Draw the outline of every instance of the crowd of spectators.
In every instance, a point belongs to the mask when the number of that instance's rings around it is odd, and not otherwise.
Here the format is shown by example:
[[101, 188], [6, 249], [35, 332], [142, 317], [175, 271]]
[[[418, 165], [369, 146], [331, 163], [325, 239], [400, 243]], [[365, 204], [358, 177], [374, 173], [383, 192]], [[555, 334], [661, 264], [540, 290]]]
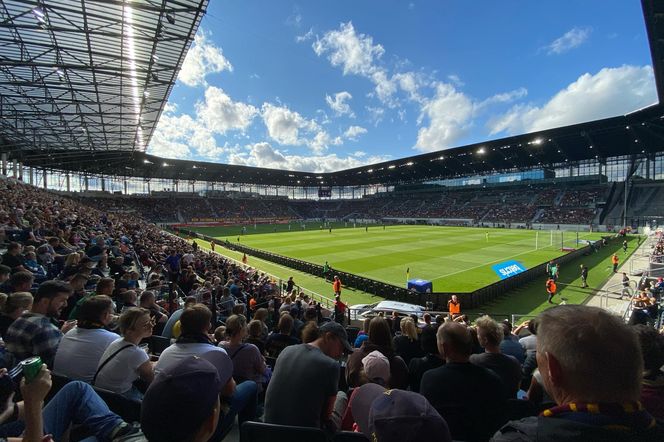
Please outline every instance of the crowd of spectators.
[[[473, 324], [430, 317], [376, 317], [366, 320], [362, 331], [347, 326], [291, 284], [284, 294], [271, 279], [258, 271], [204, 251], [197, 243], [162, 231], [131, 213], [113, 213], [9, 180], [0, 181], [0, 230], [6, 249], [0, 265], [0, 333], [6, 346], [1, 361], [10, 370], [23, 359], [38, 355], [45, 364], [32, 384], [22, 384], [23, 402], [3, 397], [8, 412], [0, 413], [0, 430], [11, 436], [43, 437], [45, 430], [58, 434], [70, 424], [82, 425], [99, 439], [122, 441], [216, 441], [224, 439], [235, 423], [263, 419], [266, 423], [321, 428], [331, 433], [349, 429], [365, 434], [368, 440], [567, 440], [661, 440], [664, 396], [664, 337], [651, 328], [633, 328], [600, 309], [580, 306], [557, 306], [517, 328], [484, 315]], [[99, 389], [111, 391], [128, 401], [141, 401], [140, 426], [122, 420], [98, 396]], [[40, 410], [51, 384], [49, 371], [72, 381], [58, 391], [45, 408]], [[164, 349], [149, 354], [142, 344], [159, 334], [168, 341]], [[0, 380], [12, 374], [0, 370]], [[71, 412], [54, 413], [53, 407]]]
[[533, 222], [543, 223], [564, 224], [581, 224], [586, 225], [592, 222], [596, 214], [598, 209], [592, 208], [579, 208], [557, 207], [546, 208]]
[[606, 191], [606, 187], [594, 187], [587, 187], [582, 190], [566, 191], [561, 198], [559, 205], [562, 207], [595, 207], [595, 205], [602, 198]]
[[291, 200], [285, 197], [245, 198], [221, 197], [203, 197], [187, 194], [167, 196], [161, 195], [149, 197], [135, 196], [81, 197], [80, 202], [110, 213], [130, 213], [153, 222], [188, 222], [194, 220], [223, 220], [228, 223], [257, 223], [301, 219], [345, 219], [426, 218], [470, 219], [475, 222], [526, 223], [534, 222], [584, 224], [590, 223], [597, 212], [596, 205], [606, 191], [606, 186], [576, 188], [535, 187], [529, 186], [520, 190], [458, 189], [434, 193], [403, 193], [376, 196], [352, 200]]

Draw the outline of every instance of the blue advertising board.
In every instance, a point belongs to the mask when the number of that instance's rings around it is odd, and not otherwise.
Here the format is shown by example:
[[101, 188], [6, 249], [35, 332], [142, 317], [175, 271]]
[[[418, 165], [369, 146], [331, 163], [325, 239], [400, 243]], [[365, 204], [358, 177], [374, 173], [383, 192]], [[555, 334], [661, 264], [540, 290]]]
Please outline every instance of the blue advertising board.
[[427, 280], [417, 279], [412, 279], [407, 281], [407, 287], [409, 290], [413, 290], [420, 293], [429, 293], [433, 291], [432, 282]]
[[505, 279], [515, 275], [523, 272], [527, 270], [522, 264], [516, 261], [512, 260], [497, 264], [492, 266], [493, 271], [502, 279]]

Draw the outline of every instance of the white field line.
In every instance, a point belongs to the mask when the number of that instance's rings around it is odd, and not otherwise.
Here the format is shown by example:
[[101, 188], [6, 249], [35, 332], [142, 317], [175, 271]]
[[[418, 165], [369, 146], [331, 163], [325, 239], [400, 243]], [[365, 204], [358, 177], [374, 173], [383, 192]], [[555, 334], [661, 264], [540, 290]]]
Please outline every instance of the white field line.
[[[472, 267], [449, 273], [444, 274], [433, 278], [430, 280], [433, 281], [442, 278], [448, 277], [456, 274], [461, 273], [478, 268], [503, 261], [506, 261], [517, 257], [526, 254], [534, 252], [532, 251], [543, 250], [548, 248], [555, 247], [550, 245], [548, 246], [542, 247], [530, 250], [508, 257], [506, 257], [491, 261]], [[578, 237], [581, 238], [581, 235]]]

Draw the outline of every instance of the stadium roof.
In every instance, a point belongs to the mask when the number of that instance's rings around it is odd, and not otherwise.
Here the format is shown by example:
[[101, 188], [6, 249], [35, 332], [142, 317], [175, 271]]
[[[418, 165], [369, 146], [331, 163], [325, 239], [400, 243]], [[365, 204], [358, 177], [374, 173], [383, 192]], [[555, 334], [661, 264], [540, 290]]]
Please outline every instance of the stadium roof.
[[0, 126], [5, 143], [9, 150], [35, 150], [61, 153], [74, 150], [96, 153], [110, 151], [144, 151], [149, 142], [164, 105], [174, 84], [178, 72], [203, 16], [209, 0], [149, 0], [133, 2], [129, 0], [2, 0], [0, 8]]
[[[80, 122], [85, 122], [85, 114], [78, 119], [69, 116], [84, 105], [76, 101], [70, 78], [79, 78], [71, 74], [63, 79], [68, 94], [58, 93], [70, 101], [64, 109], [49, 107], [50, 112], [33, 112], [39, 129], [65, 119], [72, 122], [68, 128], [52, 129], [62, 138], [31, 143], [29, 134], [40, 131], [30, 128], [33, 108], [46, 100], [29, 95], [16, 98], [10, 110], [19, 106], [13, 121], [5, 122], [3, 110], [3, 130], [7, 133], [7, 125], [21, 135], [20, 158], [27, 165], [90, 173], [184, 180], [201, 180], [272, 185], [319, 186], [393, 184], [425, 179], [441, 179], [519, 169], [558, 167], [567, 164], [633, 154], [651, 154], [664, 151], [664, 62], [664, 1], [642, 0], [659, 100], [659, 104], [625, 115], [445, 150], [332, 173], [311, 173], [160, 158], [145, 154], [135, 139], [141, 125], [137, 125], [132, 93], [126, 82], [132, 78], [127, 60], [113, 58], [116, 69], [115, 86], [115, 94], [108, 92], [108, 98], [120, 103], [113, 106], [126, 111], [111, 121], [96, 108], [90, 108], [90, 114], [99, 129], [98, 145], [85, 144], [89, 131], [82, 133]], [[189, 42], [194, 34], [206, 2], [169, 1], [153, 10], [154, 16], [140, 9], [134, 11], [134, 24], [145, 19], [147, 36], [142, 41], [142, 62], [139, 83], [151, 94], [145, 100], [143, 127], [146, 143], [167, 98]], [[0, 71], [5, 75], [14, 71], [24, 71], [22, 83], [14, 87], [20, 95], [21, 88], [43, 83], [41, 94], [51, 97], [61, 84], [52, 64], [36, 71], [49, 77], [48, 83], [37, 75], [38, 81], [28, 82], [34, 63], [16, 49], [12, 52], [0, 45]], [[37, 2], [6, 0], [3, 4], [17, 12], [19, 5], [23, 5], [23, 14], [15, 22], [32, 22], [23, 26], [31, 36], [54, 35], [52, 20], [44, 26], [36, 16]], [[92, 46], [95, 50], [74, 72], [80, 71], [93, 79], [95, 67], [111, 62], [105, 48]], [[112, 0], [81, 0], [82, 4], [98, 8], [103, 4], [116, 8], [116, 28], [122, 24], [121, 2]], [[72, 31], [69, 45], [90, 49], [90, 36], [95, 32], [82, 30], [79, 35]], [[116, 29], [104, 44], [126, 44], [126, 35]], [[101, 134], [111, 133], [119, 145], [102, 145]], [[160, 60], [156, 66], [148, 49], [152, 41]], [[161, 69], [156, 74], [168, 84], [153, 84], [154, 69]], [[177, 8], [175, 25], [167, 17]], [[0, 27], [0, 43], [4, 42], [5, 30]], [[3, 67], [6, 58], [13, 62], [7, 68]], [[189, 40], [176, 40], [187, 33]], [[148, 133], [146, 115], [151, 117]], [[4, 97], [0, 104], [0, 112], [4, 109]], [[39, 2], [59, 5], [65, 2]], [[102, 85], [98, 80], [86, 84]], [[85, 63], [95, 66], [84, 70]], [[179, 26], [189, 27], [186, 33]], [[121, 132], [123, 125], [129, 134]]]

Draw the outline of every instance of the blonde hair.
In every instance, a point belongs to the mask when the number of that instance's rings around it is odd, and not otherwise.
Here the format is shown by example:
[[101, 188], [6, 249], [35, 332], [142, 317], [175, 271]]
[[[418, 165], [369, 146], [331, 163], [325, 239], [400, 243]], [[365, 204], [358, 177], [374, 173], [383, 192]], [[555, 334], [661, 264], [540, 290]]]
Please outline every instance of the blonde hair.
[[409, 317], [404, 317], [400, 322], [400, 327], [402, 334], [408, 336], [412, 340], [417, 340], [417, 329], [413, 319]]
[[131, 307], [123, 311], [119, 318], [118, 325], [120, 331], [123, 336], [125, 332], [129, 330], [135, 329], [137, 321], [144, 316], [150, 316], [150, 311], [144, 308], [136, 307]]
[[488, 345], [496, 346], [500, 344], [503, 339], [504, 335], [502, 326], [499, 324], [488, 315], [484, 315], [477, 319], [475, 323], [479, 342], [482, 347], [486, 347]]
[[232, 315], [227, 319], [225, 324], [226, 326], [226, 335], [230, 336], [234, 336], [241, 332], [247, 325], [246, 318], [242, 315]]
[[79, 263], [81, 258], [81, 254], [80, 256], [79, 254], [74, 252], [67, 255], [65, 262], [65, 267], [67, 267], [75, 265]]

